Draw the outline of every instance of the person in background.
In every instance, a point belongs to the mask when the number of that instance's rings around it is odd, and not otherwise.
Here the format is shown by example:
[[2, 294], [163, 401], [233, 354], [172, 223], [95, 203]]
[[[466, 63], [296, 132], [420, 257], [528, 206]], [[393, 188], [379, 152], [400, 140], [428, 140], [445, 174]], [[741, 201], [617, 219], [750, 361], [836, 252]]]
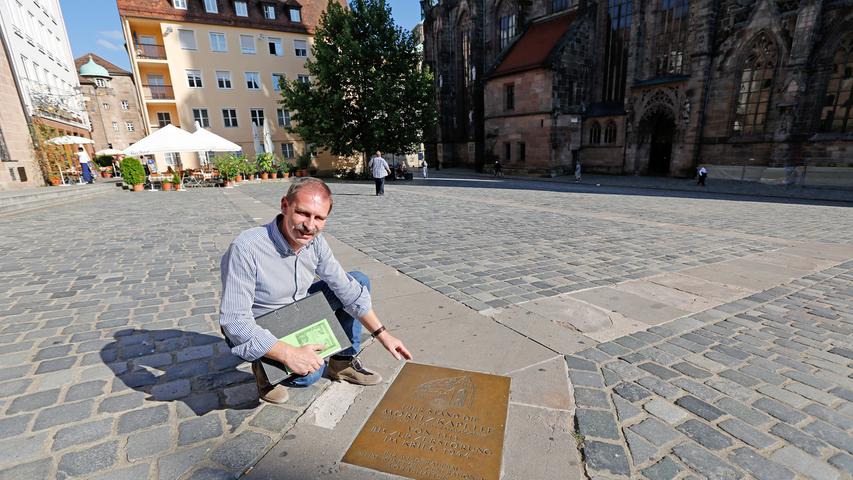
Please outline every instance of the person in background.
[[83, 179], [86, 183], [90, 184], [94, 183], [94, 178], [92, 173], [91, 160], [83, 146], [79, 146], [77, 154], [81, 168], [82, 175]]
[[384, 189], [385, 177], [391, 174], [391, 171], [385, 159], [381, 156], [381, 152], [377, 151], [368, 164], [368, 169], [374, 179], [376, 192], [376, 196], [384, 196]]
[[705, 186], [705, 182], [708, 174], [708, 171], [705, 166], [700, 166], [700, 167], [698, 171], [698, 178], [697, 185], [700, 186]]
[[580, 160], [578, 160], [575, 167], [575, 182], [577, 183], [581, 182], [582, 174], [582, 165]]
[[421, 161], [422, 175], [424, 179], [428, 178], [428, 165], [425, 159]]

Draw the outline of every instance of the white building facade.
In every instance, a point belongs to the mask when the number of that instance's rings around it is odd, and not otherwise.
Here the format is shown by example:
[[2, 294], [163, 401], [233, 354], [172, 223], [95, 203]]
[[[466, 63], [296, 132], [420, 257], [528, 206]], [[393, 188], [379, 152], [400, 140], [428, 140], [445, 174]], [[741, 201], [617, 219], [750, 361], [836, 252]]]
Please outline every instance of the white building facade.
[[64, 21], [58, 0], [1, 0], [0, 5], [0, 30], [7, 46], [12, 70], [19, 88], [26, 113], [36, 121], [57, 129], [60, 133], [89, 136], [90, 124], [80, 86]]

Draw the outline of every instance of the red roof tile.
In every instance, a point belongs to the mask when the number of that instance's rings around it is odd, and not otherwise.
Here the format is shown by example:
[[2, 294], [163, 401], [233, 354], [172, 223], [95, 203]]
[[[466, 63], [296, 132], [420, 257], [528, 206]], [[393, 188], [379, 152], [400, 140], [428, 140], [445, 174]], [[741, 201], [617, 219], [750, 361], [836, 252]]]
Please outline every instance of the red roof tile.
[[496, 76], [504, 74], [517, 72], [539, 67], [544, 63], [553, 49], [565, 33], [572, 22], [576, 17], [576, 11], [540, 22], [532, 24], [519, 40], [512, 46], [510, 51], [492, 75]]

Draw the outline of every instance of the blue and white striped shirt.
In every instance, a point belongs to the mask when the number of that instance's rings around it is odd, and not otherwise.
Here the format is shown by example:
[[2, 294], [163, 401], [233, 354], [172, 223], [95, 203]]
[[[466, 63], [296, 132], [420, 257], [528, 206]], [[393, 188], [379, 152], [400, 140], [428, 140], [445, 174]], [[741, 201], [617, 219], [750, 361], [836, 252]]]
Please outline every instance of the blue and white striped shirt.
[[369, 291], [347, 274], [335, 258], [321, 233], [297, 252], [293, 251], [278, 227], [282, 215], [278, 215], [273, 222], [244, 231], [232, 242], [221, 261], [222, 296], [220, 306], [220, 324], [233, 346], [232, 353], [248, 361], [254, 361], [266, 354], [278, 340], [270, 331], [257, 325], [254, 319], [258, 316], [306, 297], [309, 287], [314, 283], [316, 276], [325, 281], [344, 306], [344, 310], [357, 319], [368, 313], [372, 307]]

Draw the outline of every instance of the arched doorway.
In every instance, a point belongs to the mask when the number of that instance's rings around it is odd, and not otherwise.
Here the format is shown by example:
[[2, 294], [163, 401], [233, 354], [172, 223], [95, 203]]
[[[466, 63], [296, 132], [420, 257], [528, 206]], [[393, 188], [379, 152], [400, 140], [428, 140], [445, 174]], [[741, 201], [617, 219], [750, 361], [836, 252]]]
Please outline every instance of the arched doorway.
[[651, 175], [668, 175], [670, 172], [670, 166], [672, 155], [672, 147], [675, 130], [675, 124], [672, 117], [662, 112], [658, 112], [648, 119], [648, 126], [650, 133], [649, 165], [648, 172]]

